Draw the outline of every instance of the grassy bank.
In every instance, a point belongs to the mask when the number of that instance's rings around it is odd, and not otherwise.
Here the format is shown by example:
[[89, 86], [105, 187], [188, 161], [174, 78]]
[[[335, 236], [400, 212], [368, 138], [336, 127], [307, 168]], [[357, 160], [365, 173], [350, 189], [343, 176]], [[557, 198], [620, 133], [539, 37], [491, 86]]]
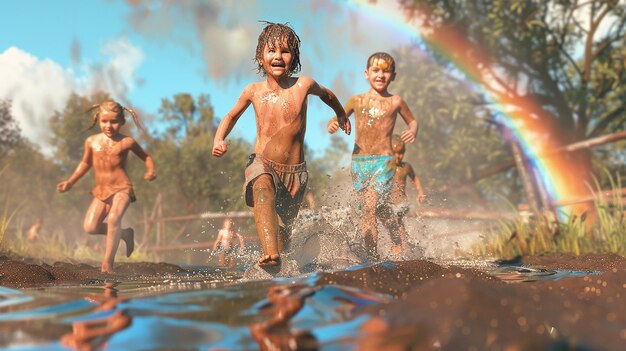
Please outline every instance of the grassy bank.
[[[520, 255], [539, 255], [553, 253], [567, 253], [577, 255], [591, 253], [616, 254], [626, 257], [626, 215], [624, 205], [624, 199], [614, 190], [615, 196], [607, 199], [596, 194], [594, 203], [596, 211], [588, 216], [570, 216], [567, 221], [552, 223], [543, 216], [526, 218], [520, 215], [515, 221], [503, 222], [500, 228], [486, 236], [482, 242], [474, 246], [472, 252], [481, 257], [489, 257], [508, 258]], [[621, 189], [621, 183], [619, 179], [613, 183], [613, 190]]]

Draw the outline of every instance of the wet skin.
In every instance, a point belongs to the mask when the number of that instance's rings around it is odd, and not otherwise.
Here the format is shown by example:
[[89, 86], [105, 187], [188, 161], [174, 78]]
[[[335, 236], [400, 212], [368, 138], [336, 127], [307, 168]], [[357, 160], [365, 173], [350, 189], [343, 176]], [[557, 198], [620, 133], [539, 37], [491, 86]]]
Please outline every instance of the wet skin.
[[[304, 138], [306, 130], [307, 100], [309, 95], [317, 96], [337, 113], [345, 131], [349, 133], [349, 127], [345, 123], [345, 113], [339, 101], [331, 91], [321, 86], [309, 77], [290, 77], [288, 69], [291, 65], [292, 55], [285, 42], [276, 41], [272, 47], [265, 45], [261, 64], [266, 74], [266, 81], [252, 83], [245, 88], [235, 105], [223, 119], [218, 127], [214, 141], [212, 156], [220, 157], [226, 153], [228, 148], [224, 140], [245, 110], [252, 104], [255, 112], [256, 126], [256, 139], [252, 152], [277, 163], [292, 165], [304, 163]], [[271, 176], [265, 174], [256, 178], [253, 183], [254, 217], [264, 256], [259, 262], [262, 265], [279, 265], [279, 256], [290, 234], [291, 228], [279, 228], [279, 224], [275, 201], [275, 187]], [[295, 195], [295, 188], [291, 195]]]
[[[406, 181], [409, 177], [413, 182], [418, 193], [417, 202], [421, 204], [424, 198], [423, 191], [419, 179], [416, 175], [411, 165], [402, 161], [404, 157], [404, 151], [399, 151], [398, 146], [394, 144], [393, 147], [394, 155], [396, 159], [396, 166], [390, 198], [391, 203], [395, 204], [408, 201], [406, 193]], [[397, 221], [398, 233], [400, 244], [392, 246], [392, 253], [396, 254], [406, 250], [407, 241], [406, 240], [406, 229], [404, 223], [404, 215], [393, 214]]]
[[[365, 77], [371, 85], [368, 92], [351, 97], [344, 107], [347, 116], [354, 114], [356, 135], [353, 156], [372, 155], [392, 156], [391, 138], [398, 114], [402, 117], [408, 127], [400, 136], [405, 143], [413, 143], [418, 129], [418, 124], [405, 101], [401, 97], [393, 95], [388, 92], [388, 87], [395, 77], [395, 72], [391, 72], [391, 63], [381, 59], [374, 59], [370, 66], [365, 70]], [[377, 221], [381, 221], [388, 229], [390, 233], [396, 233], [398, 229], [397, 221], [391, 220], [392, 214], [391, 209], [386, 201], [381, 201], [380, 194], [373, 189], [363, 189], [357, 194], [362, 205], [363, 212], [361, 227], [366, 248], [375, 257], [378, 237]], [[334, 117], [328, 124], [328, 131], [332, 133], [336, 132], [340, 126]]]
[[[238, 245], [240, 249], [244, 249], [245, 246], [244, 241], [242, 236], [232, 228], [232, 223], [228, 220], [224, 222], [222, 229], [218, 231], [218, 236], [214, 242], [212, 250], [215, 251], [217, 250], [220, 243], [223, 250], [228, 250]], [[234, 261], [233, 257], [226, 257], [222, 250], [218, 256], [220, 266], [227, 266], [234, 267]]]
[[[125, 120], [112, 111], [101, 111], [99, 115], [99, 126], [102, 133], [90, 136], [86, 139], [83, 157], [80, 163], [69, 179], [57, 185], [57, 191], [62, 193], [70, 190], [77, 181], [92, 168], [94, 169], [96, 187], [107, 187], [120, 188], [131, 184], [125, 169], [126, 162], [129, 151], [135, 153], [145, 164], [147, 169], [143, 179], [150, 181], [156, 178], [156, 173], [151, 156], [147, 154], [135, 140], [119, 132]], [[102, 272], [112, 272], [114, 260], [120, 239], [125, 240], [127, 247], [127, 255], [131, 254], [134, 245], [132, 228], [121, 229], [121, 222], [124, 214], [130, 203], [129, 195], [121, 191], [104, 201], [94, 198], [86, 214], [83, 226], [85, 231], [90, 234], [107, 235], [105, 253], [101, 267]], [[103, 221], [108, 217], [106, 223]]]

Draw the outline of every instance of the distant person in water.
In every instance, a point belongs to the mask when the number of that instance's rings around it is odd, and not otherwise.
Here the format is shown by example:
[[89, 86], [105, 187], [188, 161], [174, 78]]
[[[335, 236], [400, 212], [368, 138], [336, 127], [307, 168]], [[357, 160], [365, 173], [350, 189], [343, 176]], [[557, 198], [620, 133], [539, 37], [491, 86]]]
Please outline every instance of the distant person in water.
[[94, 197], [85, 217], [83, 227], [87, 233], [92, 234], [106, 235], [106, 246], [105, 253], [101, 266], [101, 272], [112, 273], [115, 256], [120, 239], [126, 243], [126, 257], [131, 255], [134, 249], [134, 232], [132, 228], [121, 229], [122, 218], [130, 203], [135, 201], [135, 196], [132, 184], [126, 172], [125, 167], [128, 154], [130, 150], [145, 163], [146, 169], [144, 180], [151, 181], [157, 177], [152, 157], [146, 153], [134, 139], [120, 133], [120, 129], [126, 123], [124, 111], [128, 111], [132, 116], [137, 126], [141, 128], [136, 113], [132, 110], [114, 101], [109, 100], [91, 107], [88, 111], [96, 110], [93, 119], [92, 128], [97, 122], [102, 132], [88, 137], [85, 142], [83, 158], [69, 179], [58, 184], [57, 191], [62, 193], [70, 190], [75, 183], [93, 167], [95, 178], [95, 186], [91, 192]]
[[[347, 116], [355, 114], [355, 143], [352, 156], [352, 172], [353, 184], [362, 210], [361, 229], [366, 250], [373, 258], [377, 258], [378, 229], [376, 223], [381, 222], [388, 229], [393, 242], [396, 247], [401, 244], [398, 232], [398, 222], [392, 213], [389, 201], [393, 178], [396, 167], [391, 144], [391, 137], [399, 114], [409, 128], [400, 134], [404, 143], [414, 143], [418, 129], [418, 124], [405, 101], [401, 97], [388, 93], [388, 87], [395, 78], [395, 62], [392, 56], [383, 52], [376, 52], [368, 58], [365, 73], [365, 77], [371, 86], [368, 92], [351, 97], [344, 108]], [[328, 122], [328, 131], [333, 134], [340, 127], [335, 117]]]
[[287, 25], [268, 22], [258, 37], [255, 60], [258, 66], [258, 71], [267, 79], [247, 85], [234, 106], [221, 121], [215, 135], [212, 154], [217, 157], [223, 156], [228, 150], [225, 139], [246, 109], [252, 104], [255, 113], [256, 125], [256, 140], [245, 171], [244, 191], [246, 204], [253, 207], [255, 223], [264, 254], [258, 262], [259, 266], [275, 266], [280, 264], [280, 255], [290, 238], [293, 222], [297, 215], [306, 190], [308, 177], [304, 157], [304, 139], [306, 128], [308, 95], [318, 96], [323, 102], [334, 110], [338, 117], [338, 123], [349, 135], [350, 127], [340, 102], [332, 91], [320, 85], [310, 77], [293, 77], [300, 69], [300, 40], [292, 28]]
[[32, 226], [28, 229], [27, 234], [26, 236], [28, 241], [34, 241], [39, 238], [42, 225], [42, 219], [38, 216]]
[[396, 167], [391, 192], [391, 200], [393, 212], [397, 219], [401, 245], [394, 245], [392, 248], [392, 253], [397, 254], [406, 249], [407, 242], [407, 238], [404, 222], [404, 217], [408, 212], [410, 208], [410, 204], [406, 192], [406, 186], [407, 178], [412, 180], [417, 192], [417, 201], [420, 205], [423, 201], [425, 196], [419, 178], [417, 177], [413, 168], [409, 163], [403, 162], [406, 150], [405, 144], [399, 135], [392, 135], [392, 149], [394, 154]]
[[235, 261], [234, 255], [236, 251], [245, 249], [244, 239], [233, 227], [233, 222], [231, 218], [226, 218], [223, 222], [222, 228], [218, 231], [218, 235], [213, 245], [212, 249], [214, 253], [217, 253], [220, 266], [234, 267]]

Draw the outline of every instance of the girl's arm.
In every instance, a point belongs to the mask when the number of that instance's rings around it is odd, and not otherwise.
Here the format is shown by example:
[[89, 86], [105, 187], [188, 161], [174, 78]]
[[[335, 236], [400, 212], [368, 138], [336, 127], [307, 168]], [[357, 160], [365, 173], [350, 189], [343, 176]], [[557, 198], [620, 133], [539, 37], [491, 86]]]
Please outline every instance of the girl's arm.
[[413, 115], [408, 106], [404, 100], [400, 98], [399, 107], [399, 112], [401, 116], [408, 126], [408, 130], [405, 130], [401, 135], [401, 139], [406, 143], [412, 143], [415, 141], [417, 132], [419, 128], [419, 124]]
[[212, 251], [214, 251], [216, 250], [218, 245], [222, 240], [222, 230], [218, 231], [218, 235], [215, 241], [214, 242], [212, 249]]
[[156, 172], [153, 159], [150, 155], [146, 153], [143, 149], [136, 141], [131, 138], [132, 142], [131, 146], [131, 150], [143, 161], [146, 167], [146, 171], [144, 175], [144, 179], [148, 181], [153, 181], [156, 177]]
[[238, 100], [233, 107], [222, 120], [219, 125], [215, 134], [212, 152], [212, 156], [221, 157], [227, 152], [227, 145], [224, 140], [229, 134], [239, 118], [245, 111], [252, 102], [252, 95], [253, 90], [252, 85], [248, 85], [244, 90]]
[[56, 190], [61, 193], [65, 192], [70, 190], [75, 183], [83, 176], [88, 172], [92, 165], [92, 157], [91, 140], [91, 136], [85, 140], [83, 157], [81, 161], [73, 173], [68, 180], [62, 182], [57, 185]]

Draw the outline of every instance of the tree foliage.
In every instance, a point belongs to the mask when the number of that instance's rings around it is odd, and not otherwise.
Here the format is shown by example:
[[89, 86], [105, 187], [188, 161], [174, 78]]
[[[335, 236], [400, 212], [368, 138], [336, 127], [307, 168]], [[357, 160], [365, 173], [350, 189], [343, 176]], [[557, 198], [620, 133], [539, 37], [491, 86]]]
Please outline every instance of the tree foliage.
[[513, 0], [509, 1], [495, 0], [464, 1], [460, 0], [399, 0], [410, 18], [435, 30], [440, 27], [452, 27], [475, 45], [470, 48], [458, 48], [458, 55], [473, 55], [466, 50], [484, 49], [491, 54], [475, 62], [477, 70], [490, 69], [491, 82], [485, 84], [485, 88], [501, 91], [513, 96], [526, 96], [540, 102], [546, 112], [545, 117], [554, 119], [559, 127], [566, 131], [566, 141], [574, 141], [612, 131], [624, 127], [624, 102], [626, 98], [626, 72], [625, 68], [626, 48], [626, 3], [615, 0]]
[[[466, 71], [480, 73], [478, 79], [482, 89], [507, 101], [507, 109], [524, 110], [528, 101], [536, 102], [540, 113], [533, 115], [552, 128], [550, 138], [556, 146], [574, 142], [623, 129], [626, 116], [624, 109], [626, 98], [626, 3], [615, 0], [513, 0], [509, 1], [495, 0], [464, 1], [460, 0], [398, 0], [409, 19], [420, 25], [426, 38], [425, 49], [445, 67], [453, 66], [438, 50], [438, 42], [428, 40], [437, 37], [436, 33], [453, 31], [470, 44], [450, 48], [445, 54], [461, 61]], [[569, 155], [571, 162], [586, 165], [587, 169], [592, 169], [592, 157], [599, 157], [598, 153], [584, 151]], [[483, 113], [485, 107], [475, 103], [473, 108], [464, 112], [461, 118], [490, 117]], [[463, 111], [463, 105], [452, 99], [448, 110]], [[501, 159], [501, 148], [484, 154], [493, 159]], [[471, 143], [459, 149], [465, 154], [479, 144]], [[581, 181], [592, 182], [591, 174], [581, 175]], [[455, 163], [453, 159], [444, 159], [440, 162]]]
[[21, 140], [21, 131], [11, 112], [11, 101], [5, 100], [0, 100], [0, 157], [6, 155], [6, 153], [13, 149]]
[[208, 95], [201, 95], [195, 98], [188, 94], [177, 94], [171, 99], [163, 99], [156, 122], [166, 126], [165, 131], [157, 135], [150, 144], [150, 148], [155, 156], [159, 176], [156, 182], [158, 188], [166, 192], [166, 199], [184, 204], [185, 212], [194, 212], [243, 209], [241, 199], [244, 169], [247, 161], [250, 145], [240, 140], [231, 141], [228, 154], [218, 160], [211, 155], [213, 139], [217, 124]]

